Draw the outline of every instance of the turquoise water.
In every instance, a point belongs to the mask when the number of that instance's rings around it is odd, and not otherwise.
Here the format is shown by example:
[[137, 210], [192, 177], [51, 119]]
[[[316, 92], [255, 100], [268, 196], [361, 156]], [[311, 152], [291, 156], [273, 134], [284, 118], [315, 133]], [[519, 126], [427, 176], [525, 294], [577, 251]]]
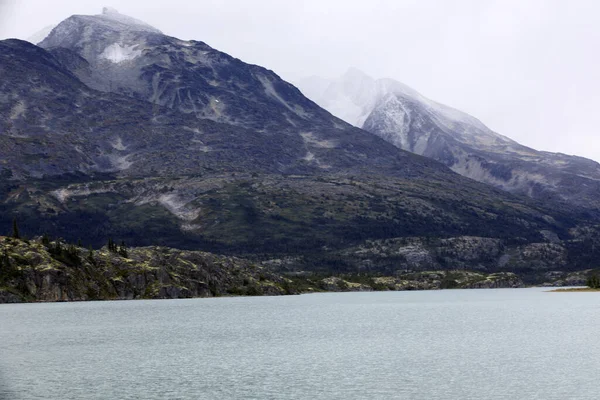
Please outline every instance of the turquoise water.
[[596, 399], [600, 397], [600, 293], [548, 293], [543, 289], [503, 289], [499, 290], [469, 290], [326, 294], [278, 297], [0, 305], [0, 399], [413, 399]]

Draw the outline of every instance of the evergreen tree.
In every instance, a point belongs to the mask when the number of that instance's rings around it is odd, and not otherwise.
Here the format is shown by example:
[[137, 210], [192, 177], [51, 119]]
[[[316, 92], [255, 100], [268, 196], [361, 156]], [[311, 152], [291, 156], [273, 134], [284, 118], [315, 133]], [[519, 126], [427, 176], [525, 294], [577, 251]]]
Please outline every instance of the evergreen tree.
[[587, 286], [593, 289], [600, 289], [600, 279], [596, 274], [589, 276], [587, 280]]
[[6, 248], [2, 256], [2, 263], [5, 268], [11, 267], [10, 266], [10, 259], [8, 254], [8, 250]]
[[128, 254], [125, 243], [126, 242], [122, 241], [118, 251], [118, 254], [125, 258], [128, 258]]
[[112, 252], [114, 252], [116, 250], [116, 246], [112, 238], [109, 238], [108, 241], [108, 250]]
[[20, 239], [20, 234], [16, 218], [14, 218], [13, 221], [13, 230], [12, 237], [16, 239]]
[[95, 262], [93, 250], [92, 246], [90, 244], [88, 253], [87, 258], [87, 259], [91, 264], [95, 265]]
[[66, 250], [69, 255], [76, 255], [77, 253], [76, 247], [72, 244], [70, 244], [67, 246], [67, 250]]

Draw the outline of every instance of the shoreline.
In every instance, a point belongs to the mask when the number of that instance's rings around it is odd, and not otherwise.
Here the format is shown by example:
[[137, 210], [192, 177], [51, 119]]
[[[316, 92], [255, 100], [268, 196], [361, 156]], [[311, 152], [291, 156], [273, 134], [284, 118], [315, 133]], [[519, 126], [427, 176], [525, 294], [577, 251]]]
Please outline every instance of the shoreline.
[[549, 290], [546, 292], [550, 293], [565, 292], [563, 293], [572, 292], [600, 292], [600, 289], [596, 289], [588, 287], [575, 287], [573, 288], [558, 288], [553, 290]]
[[[16, 302], [0, 302], [0, 307], [5, 304], [17, 305], [46, 304], [69, 303], [106, 302], [143, 301], [182, 300], [213, 299], [222, 299], [275, 297], [299, 296], [304, 295], [343, 293], [373, 293], [396, 292], [414, 292], [437, 291], [474, 290], [497, 290], [520, 289], [543, 289], [548, 287], [540, 286], [524, 286], [522, 287], [484, 288], [445, 288], [443, 289], [437, 288], [401, 290], [358, 290], [336, 291], [329, 291], [323, 290], [284, 294], [260, 295], [244, 295], [226, 294], [218, 296], [181, 297], [171, 298], [113, 298], [99, 299], [47, 300], [28, 301]], [[600, 289], [594, 289], [587, 287], [572, 287], [568, 288], [559, 288], [551, 290], [545, 290], [544, 293], [565, 292], [600, 292]]]

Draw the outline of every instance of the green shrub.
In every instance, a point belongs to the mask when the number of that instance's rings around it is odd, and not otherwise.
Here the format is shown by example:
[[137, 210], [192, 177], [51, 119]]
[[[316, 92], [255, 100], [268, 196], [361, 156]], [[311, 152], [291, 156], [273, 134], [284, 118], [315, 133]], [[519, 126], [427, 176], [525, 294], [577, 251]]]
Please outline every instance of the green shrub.
[[589, 276], [587, 280], [587, 286], [593, 289], [600, 289], [600, 279], [596, 274], [592, 274], [594, 275]]

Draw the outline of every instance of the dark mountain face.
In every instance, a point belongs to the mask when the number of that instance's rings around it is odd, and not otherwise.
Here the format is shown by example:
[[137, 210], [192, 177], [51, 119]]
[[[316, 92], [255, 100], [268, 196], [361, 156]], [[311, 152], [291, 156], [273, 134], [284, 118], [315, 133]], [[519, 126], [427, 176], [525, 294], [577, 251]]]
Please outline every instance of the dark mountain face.
[[[43, 49], [18, 40], [0, 41], [0, 175], [0, 227], [6, 230], [17, 215], [25, 233], [49, 233], [100, 245], [110, 236], [127, 240], [131, 244], [159, 244], [265, 257], [311, 255], [302, 268], [326, 268], [345, 258], [355, 259], [343, 250], [367, 241], [403, 237], [431, 238], [465, 236], [498, 238], [498, 258], [517, 245], [557, 240], [565, 245], [576, 238], [570, 229], [585, 224], [588, 215], [566, 205], [549, 207], [462, 177], [435, 161], [397, 149], [379, 137], [340, 121], [301, 95], [298, 90], [264, 68], [249, 65], [198, 42], [188, 42], [162, 35], [158, 30], [127, 17], [111, 13], [98, 16], [73, 16], [62, 23], [42, 42]], [[490, 261], [485, 268], [494, 269], [495, 261]]]
[[[130, 176], [189, 173], [200, 173], [207, 168], [218, 169], [244, 170], [251, 168], [256, 171], [275, 170], [279, 165], [290, 166], [301, 156], [282, 148], [280, 143], [272, 141], [255, 131], [203, 120], [161, 107], [154, 107], [146, 102], [92, 90], [82, 83], [49, 53], [26, 42], [11, 40], [0, 43], [0, 70], [4, 78], [0, 84], [5, 101], [0, 102], [0, 110], [5, 117], [1, 122], [4, 133], [0, 138], [5, 159], [4, 166], [11, 169], [16, 177], [37, 177], [76, 173], [111, 172]], [[271, 150], [268, 159], [257, 157], [251, 164], [245, 154], [259, 154], [266, 149]], [[71, 65], [86, 65], [85, 61], [66, 51], [56, 51], [70, 56]]]
[[246, 169], [245, 161], [263, 171], [295, 173], [308, 171], [328, 173], [348, 169], [368, 167], [392, 174], [416, 173], [421, 168], [411, 168], [411, 164], [420, 163], [426, 168], [440, 168], [398, 152], [376, 137], [354, 128], [334, 117], [303, 96], [295, 87], [282, 80], [274, 73], [261, 67], [248, 64], [211, 48], [202, 42], [184, 41], [166, 36], [155, 30], [118, 14], [108, 13], [98, 16], [73, 16], [58, 25], [40, 45], [50, 51], [63, 66], [75, 75], [88, 87], [105, 93], [110, 92], [152, 104], [151, 111], [143, 111], [153, 115], [159, 110], [168, 109], [176, 111], [182, 122], [168, 124], [183, 126], [190, 132], [196, 132], [192, 146], [204, 153], [201, 158], [210, 158], [217, 149], [209, 144], [211, 137], [205, 137], [203, 126], [209, 120], [226, 124], [233, 131], [243, 132], [236, 126], [246, 129], [242, 135], [220, 135], [221, 146], [245, 147], [249, 150], [237, 156]]
[[[420, 174], [422, 170], [438, 170], [443, 174], [451, 174], [428, 160], [397, 151], [382, 140], [360, 130], [344, 124], [323, 133], [318, 122], [312, 127], [306, 122], [304, 130], [296, 128], [281, 132], [263, 130], [222, 123], [126, 96], [93, 90], [78, 80], [74, 73], [92, 70], [92, 65], [70, 49], [56, 48], [49, 53], [26, 42], [10, 40], [1, 43], [1, 68], [3, 79], [0, 85], [4, 98], [0, 105], [4, 135], [0, 139], [6, 152], [6, 163], [16, 176], [37, 177], [70, 173], [112, 172], [122, 176], [143, 176], [192, 174], [210, 171], [247, 171], [277, 173], [327, 173], [367, 169], [382, 171], [399, 176]], [[332, 123], [336, 120], [329, 116]]]

